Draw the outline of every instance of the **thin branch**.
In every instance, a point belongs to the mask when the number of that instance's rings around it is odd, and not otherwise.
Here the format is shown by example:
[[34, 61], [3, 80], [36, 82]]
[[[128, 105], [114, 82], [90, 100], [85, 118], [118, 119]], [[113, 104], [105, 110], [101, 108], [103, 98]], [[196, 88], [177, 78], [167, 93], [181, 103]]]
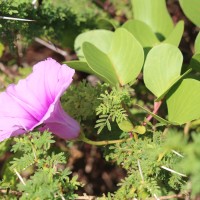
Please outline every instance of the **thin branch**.
[[0, 19], [12, 20], [19, 21], [23, 21], [27, 22], [36, 21], [34, 20], [28, 19], [16, 18], [12, 17], [0, 16]]
[[140, 162], [141, 161], [137, 160], [139, 171], [142, 181], [144, 181], [144, 178], [141, 167]]
[[156, 200], [160, 200], [160, 197], [159, 199], [155, 193], [154, 196]]
[[59, 196], [60, 196], [62, 200], [66, 200], [62, 194], [59, 194]]
[[171, 151], [180, 157], [182, 157], [183, 159], [184, 156], [177, 152], [178, 151], [172, 150]]
[[26, 186], [26, 184], [21, 176], [14, 167], [14, 170], [16, 174], [24, 186], [25, 184]]
[[15, 76], [1, 63], [0, 64], [0, 70], [8, 76], [9, 78], [14, 79]]
[[186, 175], [178, 172], [167, 167], [163, 166], [160, 167], [172, 173], [185, 177], [188, 177]]
[[37, 42], [52, 50], [65, 57], [69, 55], [68, 54], [66, 51], [62, 51], [64, 50], [57, 48], [59, 47], [55, 47], [55, 45], [53, 45], [41, 39], [36, 37], [35, 40]]

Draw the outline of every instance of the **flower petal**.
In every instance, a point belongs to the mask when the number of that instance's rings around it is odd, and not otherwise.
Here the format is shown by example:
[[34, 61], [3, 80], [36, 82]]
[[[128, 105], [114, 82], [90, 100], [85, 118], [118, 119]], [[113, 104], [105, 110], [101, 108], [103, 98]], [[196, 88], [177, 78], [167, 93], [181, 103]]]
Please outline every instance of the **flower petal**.
[[33, 67], [33, 73], [29, 75], [26, 79], [20, 80], [17, 85], [12, 85], [8, 87], [6, 92], [11, 96], [26, 110], [36, 119], [39, 121], [42, 119], [48, 110], [49, 106], [57, 101], [73, 80], [72, 78], [75, 72], [74, 70], [70, 68], [65, 65], [61, 65], [54, 60], [50, 58], [40, 62]]
[[1, 104], [0, 111], [0, 141], [10, 137], [14, 132], [17, 134], [16, 130], [17, 131], [18, 129], [20, 133], [24, 133], [27, 130], [31, 129], [31, 128], [37, 121], [22, 107], [18, 105], [16, 101], [14, 101], [12, 97], [8, 94], [6, 92], [2, 92], [0, 95], [0, 106]]
[[61, 106], [61, 103], [58, 101], [55, 105], [53, 109], [54, 109], [50, 114], [49, 118], [47, 118], [44, 122], [44, 126], [39, 129], [40, 131], [48, 130], [51, 132], [64, 139], [73, 139], [79, 136], [80, 131], [80, 127], [77, 121], [76, 121], [72, 118], [66, 113], [64, 111]]

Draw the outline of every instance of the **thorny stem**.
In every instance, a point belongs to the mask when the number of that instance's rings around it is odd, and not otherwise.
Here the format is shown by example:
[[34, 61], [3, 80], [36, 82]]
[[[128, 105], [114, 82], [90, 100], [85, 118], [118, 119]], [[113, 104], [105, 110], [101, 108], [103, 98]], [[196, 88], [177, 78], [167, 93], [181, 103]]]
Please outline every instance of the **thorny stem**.
[[132, 140], [132, 138], [125, 139], [115, 140], [111, 140], [95, 141], [91, 140], [85, 137], [84, 133], [81, 133], [79, 137], [79, 141], [85, 142], [85, 143], [97, 146], [108, 145], [112, 144], [121, 143], [123, 142]]

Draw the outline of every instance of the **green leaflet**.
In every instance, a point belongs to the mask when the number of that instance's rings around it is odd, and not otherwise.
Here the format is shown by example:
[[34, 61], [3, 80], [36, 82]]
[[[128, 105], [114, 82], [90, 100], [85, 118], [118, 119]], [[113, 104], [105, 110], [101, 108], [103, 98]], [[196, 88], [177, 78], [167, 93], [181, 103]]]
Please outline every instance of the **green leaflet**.
[[183, 21], [179, 21], [176, 25], [174, 29], [172, 31], [163, 42], [166, 43], [172, 44], [176, 46], [179, 46], [179, 44], [181, 40], [183, 34], [184, 28], [184, 23]]
[[123, 131], [126, 132], [132, 132], [134, 128], [134, 127], [130, 120], [123, 120], [122, 122], [118, 123], [119, 128]]
[[174, 88], [173, 90], [169, 92], [167, 99], [168, 115], [169, 120], [175, 122], [179, 124], [183, 124], [190, 121], [200, 118], [200, 81], [194, 79], [188, 78], [183, 80], [182, 81], [178, 87]]
[[171, 18], [167, 10], [165, 0], [132, 0], [133, 11], [134, 19], [140, 20], [141, 21], [145, 23], [151, 27], [153, 31], [157, 36], [160, 40], [164, 40], [172, 31], [173, 27], [173, 23]]
[[128, 20], [122, 27], [126, 29], [135, 36], [135, 37], [140, 43], [143, 47], [151, 47], [155, 45], [160, 43], [156, 36], [150, 27], [145, 23], [141, 21], [137, 20]]
[[[200, 82], [194, 79], [183, 79], [179, 86], [174, 86], [181, 78], [187, 74], [190, 70], [181, 76], [180, 74], [182, 61], [182, 56], [179, 50], [174, 46], [167, 44], [163, 44], [153, 48], [149, 53], [146, 60], [144, 67], [144, 80], [147, 87], [149, 89], [158, 97], [157, 100], [161, 99], [169, 90], [169, 92], [167, 95], [167, 102], [169, 123], [174, 124], [183, 124], [190, 121], [200, 118]], [[152, 115], [157, 119], [156, 116]]]
[[[126, 29], [136, 37], [136, 38], [144, 48], [150, 48], [154, 46], [159, 44], [160, 42], [157, 38], [151, 27], [145, 23], [141, 21], [137, 20], [128, 20], [122, 27]], [[182, 37], [184, 29], [184, 22], [180, 20], [172, 31], [163, 42], [166, 43], [172, 44], [176, 46], [178, 46]]]
[[87, 41], [99, 48], [99, 49], [105, 53], [106, 53], [109, 51], [112, 40], [113, 34], [115, 34], [111, 31], [105, 30], [93, 30], [81, 34], [76, 38], [74, 46], [76, 52], [79, 59], [84, 61], [85, 60], [82, 49], [82, 44]]
[[147, 56], [144, 66], [144, 81], [147, 88], [159, 99], [163, 97], [164, 95], [181, 77], [180, 72], [181, 74], [181, 69], [182, 65], [183, 57], [179, 49], [176, 47], [172, 45], [168, 44], [161, 44], [151, 49]]
[[200, 15], [199, 17], [200, 9], [200, 1], [198, 0], [179, 0], [180, 5], [183, 10], [183, 11], [188, 18], [195, 24], [198, 26], [200, 26]]

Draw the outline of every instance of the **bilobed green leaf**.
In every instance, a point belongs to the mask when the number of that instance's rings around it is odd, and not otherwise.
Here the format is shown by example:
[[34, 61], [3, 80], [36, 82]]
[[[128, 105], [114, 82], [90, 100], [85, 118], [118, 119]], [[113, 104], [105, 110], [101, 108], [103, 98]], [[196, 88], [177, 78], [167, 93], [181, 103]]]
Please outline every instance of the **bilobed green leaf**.
[[194, 49], [195, 47], [195, 53], [200, 53], [200, 32], [199, 32], [195, 40], [195, 44]]
[[200, 26], [200, 14], [199, 16], [200, 10], [200, 1], [198, 0], [179, 0], [181, 7], [183, 10], [183, 11], [188, 18], [195, 24], [198, 26]]
[[90, 31], [83, 33], [79, 35], [78, 36], [75, 41], [74, 47], [78, 57], [81, 60], [85, 60], [82, 50], [82, 44], [85, 42], [89, 42], [97, 47], [102, 51], [105, 53], [106, 53], [109, 51], [112, 40], [113, 34], [115, 34], [111, 31], [105, 30], [94, 30]]
[[160, 43], [156, 36], [152, 30], [150, 26], [145, 23], [141, 21], [137, 20], [128, 20], [122, 27], [124, 28], [134, 35], [134, 36], [140, 43], [143, 47], [151, 47], [155, 45]]
[[149, 25], [153, 31], [157, 36], [160, 40], [162, 40], [166, 39], [168, 35], [172, 32], [173, 26], [173, 22], [167, 10], [166, 5], [166, 1], [164, 0], [132, 0], [133, 14], [135, 19], [139, 20]]
[[172, 45], [168, 44], [161, 44], [151, 49], [147, 56], [144, 66], [144, 81], [147, 88], [159, 99], [164, 94], [181, 78], [180, 74], [182, 65], [183, 57], [179, 49], [176, 47]]
[[95, 72], [106, 79], [110, 83], [113, 85], [119, 84], [123, 86], [124, 85], [136, 79], [142, 68], [143, 63], [144, 59], [144, 53], [142, 47], [139, 43], [134, 37], [133, 35], [123, 28], [120, 28], [115, 31], [112, 41], [110, 49], [108, 53], [103, 52], [92, 44], [88, 42], [84, 42], [82, 46], [84, 55], [88, 64], [91, 68]]
[[187, 122], [200, 118], [200, 81], [194, 79], [188, 78], [183, 80], [182, 81], [179, 86], [169, 93], [167, 98], [168, 116], [169, 120], [179, 124], [183, 124]]
[[174, 44], [172, 45], [179, 46], [179, 44], [181, 40], [183, 34], [184, 28], [184, 23], [183, 21], [179, 21], [175, 27], [169, 35], [164, 42], [165, 43]]

